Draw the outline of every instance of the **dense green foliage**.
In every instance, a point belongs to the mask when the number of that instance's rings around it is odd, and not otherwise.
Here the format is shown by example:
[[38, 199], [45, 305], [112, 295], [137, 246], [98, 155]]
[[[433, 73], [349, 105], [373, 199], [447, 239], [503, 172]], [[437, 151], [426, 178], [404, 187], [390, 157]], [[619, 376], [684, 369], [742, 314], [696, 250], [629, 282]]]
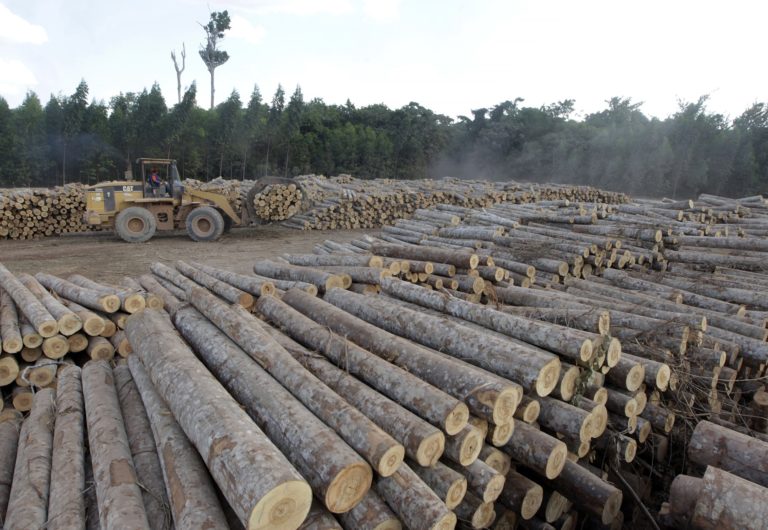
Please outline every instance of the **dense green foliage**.
[[121, 177], [130, 162], [141, 155], [176, 158], [184, 178], [255, 178], [266, 174], [291, 175], [312, 172], [326, 174], [350, 173], [363, 178], [383, 177], [412, 178], [443, 175], [589, 184], [641, 195], [691, 196], [703, 191], [727, 195], [744, 195], [768, 191], [768, 106], [758, 102], [733, 121], [706, 110], [706, 98], [680, 105], [677, 113], [663, 120], [648, 117], [630, 99], [612, 98], [605, 109], [579, 120], [572, 119], [574, 102], [569, 100], [538, 108], [526, 107], [520, 99], [473, 111], [471, 116], [453, 120], [414, 103], [395, 110], [380, 104], [357, 108], [351, 103], [333, 106], [317, 99], [306, 102], [299, 87], [289, 98], [280, 86], [269, 103], [264, 101], [257, 87], [244, 102], [236, 92], [210, 111], [198, 107], [194, 84], [184, 95], [180, 103], [169, 108], [157, 85], [140, 93], [119, 94], [108, 103], [89, 100], [87, 85], [83, 81], [70, 96], [52, 96], [44, 106], [33, 92], [14, 110], [0, 97], [0, 186], [48, 186], [72, 181], [93, 182]]

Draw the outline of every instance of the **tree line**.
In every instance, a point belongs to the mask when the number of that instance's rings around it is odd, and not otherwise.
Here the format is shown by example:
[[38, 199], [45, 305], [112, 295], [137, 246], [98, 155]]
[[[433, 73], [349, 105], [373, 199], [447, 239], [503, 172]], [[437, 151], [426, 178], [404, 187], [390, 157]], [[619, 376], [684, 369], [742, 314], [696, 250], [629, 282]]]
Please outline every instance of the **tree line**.
[[733, 121], [706, 108], [707, 98], [681, 103], [677, 112], [664, 119], [647, 117], [639, 104], [627, 98], [610, 98], [605, 109], [575, 120], [573, 99], [539, 107], [528, 106], [519, 98], [476, 110], [455, 120], [413, 102], [395, 110], [381, 104], [357, 107], [348, 101], [343, 105], [328, 104], [318, 98], [306, 101], [299, 86], [289, 97], [281, 86], [267, 102], [256, 87], [244, 101], [236, 91], [212, 109], [198, 107], [194, 82], [183, 94], [179, 102], [169, 107], [157, 84], [139, 93], [121, 93], [107, 102], [89, 98], [88, 86], [83, 80], [71, 95], [52, 95], [45, 105], [33, 91], [14, 109], [0, 97], [0, 186], [51, 186], [74, 181], [90, 183], [120, 178], [137, 157], [176, 158], [182, 177], [209, 180], [219, 176], [230, 179], [257, 178], [265, 175], [332, 174], [350, 173], [361, 178], [414, 178], [447, 176], [586, 184], [642, 195], [685, 197], [705, 192], [727, 195], [748, 195], [768, 191], [768, 105], [757, 102]]

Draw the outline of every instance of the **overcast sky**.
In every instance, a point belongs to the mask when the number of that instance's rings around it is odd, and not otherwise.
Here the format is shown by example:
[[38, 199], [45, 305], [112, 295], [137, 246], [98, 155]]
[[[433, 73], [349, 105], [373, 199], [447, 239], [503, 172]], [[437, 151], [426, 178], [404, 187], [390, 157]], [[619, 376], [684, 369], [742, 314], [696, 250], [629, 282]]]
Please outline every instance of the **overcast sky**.
[[188, 62], [182, 78], [184, 87], [197, 80], [199, 105], [209, 105], [209, 78], [198, 52], [209, 10], [229, 10], [233, 24], [222, 44], [232, 58], [216, 71], [216, 102], [222, 101], [236, 88], [245, 102], [256, 83], [268, 102], [280, 82], [290, 94], [299, 83], [307, 100], [318, 96], [328, 103], [343, 104], [348, 97], [357, 107], [381, 102], [395, 109], [413, 100], [439, 113], [455, 116], [520, 96], [532, 107], [572, 97], [580, 115], [602, 109], [610, 96], [633, 97], [647, 114], [664, 117], [676, 111], [678, 100], [691, 101], [710, 93], [709, 109], [735, 117], [755, 101], [768, 101], [765, 32], [768, 2], [749, 1], [655, 0], [638, 1], [545, 0], [471, 1], [449, 0], [0, 0], [0, 94], [16, 107], [29, 89], [36, 91], [45, 104], [51, 94], [71, 94], [81, 79], [87, 80], [92, 97], [107, 100], [120, 92], [138, 91], [158, 81], [169, 106], [176, 102], [176, 79], [169, 52], [186, 44]]

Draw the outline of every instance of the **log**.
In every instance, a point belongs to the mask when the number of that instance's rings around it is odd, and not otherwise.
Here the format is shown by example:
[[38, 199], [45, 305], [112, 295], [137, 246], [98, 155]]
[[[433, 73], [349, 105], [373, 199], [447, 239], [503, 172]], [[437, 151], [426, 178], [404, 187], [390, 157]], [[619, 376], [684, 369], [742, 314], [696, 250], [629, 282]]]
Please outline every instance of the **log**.
[[[312, 319], [394, 364], [412, 373], [457, 398], [465, 400], [468, 406], [480, 416], [500, 424], [509, 423], [516, 407], [521, 388], [491, 374], [484, 373], [474, 367], [463, 365], [453, 359], [442, 356], [368, 323], [324, 301], [308, 296], [300, 291], [292, 290], [283, 295], [283, 301]], [[458, 423], [446, 431], [451, 435], [463, 426]], [[334, 291], [325, 295], [329, 298], [339, 293]]]
[[567, 449], [564, 443], [525, 423], [518, 423], [510, 440], [502, 449], [512, 457], [512, 459], [542, 474], [548, 478], [553, 478], [559, 475], [567, 459]]
[[437, 462], [433, 467], [412, 466], [413, 470], [445, 504], [447, 508], [452, 510], [461, 503], [467, 491], [468, 485], [467, 479], [465, 475], [441, 462]]
[[34, 276], [42, 285], [51, 290], [61, 297], [65, 298], [87, 308], [105, 312], [106, 313], [113, 313], [119, 310], [121, 305], [120, 299], [115, 295], [107, 294], [91, 289], [83, 288], [68, 281], [45, 273], [38, 273]]
[[479, 529], [488, 528], [495, 518], [494, 506], [493, 503], [485, 503], [479, 498], [468, 492], [460, 504], [456, 508], [456, 515], [463, 523], [473, 529]]
[[55, 336], [44, 339], [41, 348], [46, 357], [50, 359], [59, 359], [65, 356], [69, 351], [69, 343], [66, 337], [62, 335], [57, 335]]
[[456, 515], [448, 509], [440, 499], [410, 468], [407, 464], [402, 464], [396, 472], [390, 476], [380, 478], [375, 481], [375, 490], [397, 515], [409, 530], [451, 530], [455, 527], [457, 520]]
[[23, 345], [22, 338], [19, 327], [18, 316], [15, 304], [10, 294], [0, 287], [0, 341], [2, 344], [2, 350], [8, 353], [17, 353], [22, 350]]
[[107, 361], [90, 361], [84, 365], [82, 372], [83, 399], [86, 404], [86, 416], [90, 451], [97, 494], [100, 524], [102, 528], [107, 529], [126, 527], [148, 529], [149, 525], [130, 450], [111, 369]]
[[478, 459], [484, 462], [494, 469], [503, 476], [506, 476], [511, 468], [511, 458], [505, 453], [494, 447], [484, 444], [478, 456]]
[[53, 445], [53, 436], [55, 405], [55, 391], [51, 389], [43, 389], [36, 393], [30, 414], [22, 426], [19, 438], [12, 484], [4, 524], [6, 529], [25, 528], [42, 528], [46, 525], [50, 486], [51, 460]]
[[103, 337], [91, 337], [89, 340], [88, 346], [86, 350], [90, 358], [94, 360], [109, 360], [114, 357], [115, 349], [114, 347], [108, 339]]
[[36, 331], [44, 338], [52, 337], [58, 333], [58, 324], [55, 319], [44, 306], [5, 266], [0, 263], [0, 287], [11, 296], [16, 306], [17, 310], [24, 314]]
[[382, 258], [378, 256], [366, 255], [331, 254], [327, 255], [307, 254], [284, 254], [283, 256], [287, 261], [293, 265], [313, 267], [324, 266], [351, 266], [374, 267], [384, 267]]
[[467, 466], [462, 466], [448, 462], [447, 465], [464, 476], [467, 480], [467, 490], [477, 496], [484, 502], [495, 502], [503, 490], [505, 482], [505, 477], [481, 460], [476, 460]]
[[19, 365], [15, 357], [11, 355], [0, 355], [0, 387], [9, 385], [15, 381], [19, 373]]
[[257, 424], [297, 467], [298, 471], [307, 479], [316, 495], [332, 513], [348, 512], [363, 497], [370, 487], [373, 478], [371, 468], [330, 428], [314, 415], [214, 325], [193, 308], [185, 307], [176, 312], [173, 318], [176, 327], [195, 350], [207, 366], [238, 402], [242, 404]]
[[330, 512], [317, 502], [313, 501], [311, 508], [307, 517], [301, 525], [298, 530], [344, 530]]
[[83, 331], [90, 337], [100, 336], [106, 330], [106, 323], [105, 319], [93, 312], [71, 301], [67, 301], [67, 305], [81, 320], [83, 324]]
[[[367, 297], [332, 289], [325, 297], [327, 301], [364, 320], [390, 332], [475, 364], [485, 369], [512, 380], [526, 389], [547, 395], [556, 384], [559, 371], [559, 359], [553, 355], [547, 355], [515, 345], [488, 334], [484, 334], [464, 326], [458, 325], [446, 319], [425, 314], [393, 304], [378, 297]], [[440, 330], [440, 333], [423, 333], [425, 329]], [[425, 293], [430, 292], [416, 287]]]
[[84, 497], [82, 493], [85, 488], [84, 443], [85, 436], [84, 411], [80, 368], [74, 365], [63, 365], [58, 374], [56, 394], [56, 411], [50, 480], [50, 496], [47, 514], [47, 528], [56, 530], [61, 529], [84, 528], [86, 521]]
[[339, 276], [316, 269], [305, 267], [300, 267], [284, 263], [280, 263], [267, 260], [263, 260], [254, 264], [253, 270], [258, 275], [281, 280], [299, 281], [315, 285], [318, 289], [325, 290], [335, 287], [342, 287], [342, 280]]
[[227, 501], [247, 529], [264, 528], [284, 529], [297, 527], [307, 514], [311, 503], [311, 488], [217, 381], [212, 377], [178, 336], [167, 318], [155, 310], [148, 309], [132, 316], [127, 322], [126, 333], [135, 351], [145, 366], [153, 384], [169, 407], [187, 436], [201, 455], [207, 455], [207, 465]]
[[127, 313], [132, 314], [142, 310], [146, 307], [146, 299], [139, 293], [120, 288], [108, 286], [91, 280], [80, 275], [75, 274], [69, 276], [68, 279], [71, 283], [100, 293], [104, 295], [113, 295], [119, 297], [121, 309]]
[[[384, 291], [398, 298], [466, 320], [525, 342], [557, 353], [573, 362], [585, 363], [591, 361], [593, 354], [593, 342], [602, 343], [600, 335], [514, 315], [468, 302], [451, 298], [435, 292], [426, 292], [414, 286], [396, 279], [383, 279], [381, 284]], [[610, 346], [614, 349], [621, 347], [617, 342]]]
[[24, 315], [21, 315], [19, 319], [20, 329], [22, 336], [23, 345], [28, 348], [37, 348], [41, 346], [44, 339], [34, 328], [34, 327], [27, 319]]
[[193, 267], [182, 261], [176, 261], [175, 266], [180, 272], [224, 299], [233, 304], [238, 304], [247, 309], [252, 308], [254, 301], [254, 297], [250, 294], [234, 287], [228, 283], [221, 281], [210, 275]]
[[693, 462], [704, 465], [717, 467], [760, 485], [768, 488], [768, 443], [707, 421], [700, 421], [694, 430], [688, 445], [688, 456]]
[[121, 410], [130, 451], [132, 456], [138, 482], [141, 486], [142, 497], [150, 528], [163, 530], [170, 527], [171, 523], [164, 479], [149, 420], [137, 388], [126, 363], [120, 363], [113, 368], [114, 382]]
[[275, 294], [275, 286], [272, 282], [261, 280], [253, 276], [249, 276], [236, 273], [209, 266], [196, 262], [192, 262], [191, 266], [223, 282], [225, 282], [239, 289], [256, 297]]
[[360, 530], [402, 530], [402, 525], [395, 515], [381, 498], [373, 490], [369, 490], [360, 502], [351, 510], [339, 516], [345, 530], [359, 529]]
[[480, 263], [480, 259], [477, 254], [461, 252], [456, 252], [446, 249], [424, 246], [412, 246], [381, 244], [373, 244], [370, 250], [373, 254], [388, 257], [404, 259], [408, 259], [453, 265], [458, 268], [469, 269], [475, 269]]
[[146, 298], [146, 306], [155, 309], [164, 309], [164, 304], [162, 298], [154, 294], [147, 292], [146, 288], [142, 286], [140, 282], [133, 278], [126, 276], [120, 280], [120, 285], [126, 289], [140, 294]]
[[65, 336], [70, 336], [82, 329], [83, 324], [79, 317], [70, 309], [53, 297], [33, 276], [23, 273], [17, 276], [22, 283], [45, 307], [48, 311], [57, 321], [59, 332]]
[[0, 419], [0, 520], [5, 521], [7, 508], [12, 485], [20, 431], [22, 424], [22, 419], [21, 414], [9, 415], [7, 417]]
[[544, 427], [553, 432], [564, 435], [572, 439], [576, 439], [582, 442], [589, 442], [592, 436], [591, 427], [589, 420], [589, 413], [580, 408], [553, 398], [536, 398], [540, 405], [540, 413], [537, 421]]
[[12, 390], [12, 404], [15, 409], [21, 412], [29, 412], [32, 408], [34, 395], [29, 387], [24, 387], [18, 386]]
[[153, 437], [160, 462], [166, 491], [171, 493], [168, 499], [175, 528], [209, 528], [213, 530], [229, 528], [212, 480], [200, 456], [179, 425], [168, 407], [153, 386], [137, 354], [129, 358], [128, 363], [133, 380], [139, 393], [152, 429]]
[[709, 465], [703, 477], [698, 499], [695, 506], [691, 520], [691, 526], [698, 529], [711, 530], [727, 528], [758, 528], [765, 525], [768, 520], [768, 503], [764, 502], [768, 494], [768, 489], [720, 469]]
[[506, 475], [506, 480], [502, 491], [499, 497], [499, 502], [518, 513], [523, 519], [527, 520], [533, 518], [540, 509], [543, 499], [543, 490], [541, 486], [525, 476], [513, 470]]
[[459, 433], [447, 437], [445, 448], [445, 456], [449, 459], [463, 466], [467, 466], [476, 460], [482, 448], [484, 437], [482, 431], [475, 427], [468, 424]]
[[139, 280], [142, 286], [150, 293], [160, 297], [163, 302], [163, 306], [172, 314], [181, 303], [175, 296], [158, 282], [155, 277], [149, 274], [146, 274], [139, 277]]
[[[190, 301], [195, 307], [249, 354], [303, 403], [339, 434], [344, 440], [367, 460], [381, 474], [388, 476], [399, 466], [404, 457], [404, 448], [361, 413], [352, 407], [306, 369], [255, 323], [252, 315], [229, 308], [202, 289], [190, 290]], [[273, 297], [261, 297], [256, 305], [260, 312], [269, 301], [278, 301]]]

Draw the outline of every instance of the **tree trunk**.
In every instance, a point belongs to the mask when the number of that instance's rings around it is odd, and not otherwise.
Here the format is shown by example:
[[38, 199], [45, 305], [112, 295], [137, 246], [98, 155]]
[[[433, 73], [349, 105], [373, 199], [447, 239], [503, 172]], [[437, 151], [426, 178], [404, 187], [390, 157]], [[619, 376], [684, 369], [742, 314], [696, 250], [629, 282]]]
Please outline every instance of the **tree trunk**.
[[459, 252], [435, 247], [423, 246], [413, 246], [382, 244], [373, 244], [370, 250], [374, 255], [405, 259], [411, 259], [448, 264], [464, 269], [475, 269], [481, 263], [478, 254]]
[[376, 479], [375, 488], [377, 492], [395, 512], [409, 530], [450, 530], [454, 528], [457, 521], [456, 515], [448, 509], [440, 499], [418, 476], [407, 464], [403, 464], [392, 476]]
[[223, 282], [225, 282], [254, 296], [258, 297], [266, 295], [271, 295], [275, 293], [275, 285], [271, 282], [261, 280], [252, 276], [243, 275], [209, 266], [192, 261], [191, 265], [201, 271]]
[[293, 265], [266, 260], [256, 262], [253, 268], [255, 273], [266, 277], [284, 280], [300, 281], [312, 284], [324, 291], [334, 287], [343, 287], [341, 278], [336, 275], [319, 270], [307, 267], [298, 267]]
[[768, 503], [764, 502], [768, 494], [768, 489], [720, 469], [712, 466], [708, 466], [701, 483], [701, 487], [691, 520], [691, 528], [709, 530], [737, 528], [757, 528], [765, 525], [768, 520]]
[[193, 267], [182, 261], [177, 261], [175, 264], [176, 268], [183, 274], [208, 289], [212, 292], [228, 301], [229, 303], [238, 304], [247, 309], [249, 309], [253, 306], [254, 300], [253, 296], [236, 288], [231, 285]]
[[120, 299], [121, 309], [125, 312], [131, 314], [143, 310], [146, 306], [146, 299], [139, 293], [128, 290], [104, 285], [93, 281], [80, 275], [75, 274], [68, 277], [69, 281], [84, 288], [91, 289], [105, 295], [115, 295]]
[[[235, 311], [202, 289], [193, 289], [190, 301], [195, 307], [241, 347], [313, 412], [334, 430], [381, 474], [390, 475], [400, 464], [404, 456], [404, 448], [361, 413], [355, 409], [309, 372], [255, 323], [251, 315]], [[261, 308], [264, 301], [274, 297], [262, 297], [256, 306]]]
[[712, 423], [708, 421], [700, 421], [696, 427], [691, 437], [688, 447], [688, 456], [692, 461], [702, 465], [715, 466], [768, 488], [768, 443]]
[[137, 388], [127, 365], [123, 363], [115, 366], [113, 370], [115, 386], [123, 418], [128, 441], [138, 481], [141, 485], [142, 497], [149, 522], [152, 529], [162, 530], [170, 527], [171, 523], [165, 486], [161, 467], [148, 417]]
[[499, 424], [510, 423], [523, 388], [497, 376], [420, 346], [368, 323], [321, 300], [314, 300], [300, 292], [290, 291], [283, 296], [283, 301], [323, 325], [394, 364], [439, 388], [456, 398], [464, 400], [474, 414]]
[[541, 506], [543, 499], [543, 490], [541, 486], [523, 475], [513, 470], [506, 475], [506, 482], [499, 498], [500, 503], [520, 514], [523, 519], [527, 520], [532, 518], [538, 511]]
[[109, 313], [113, 313], [119, 310], [121, 305], [120, 300], [116, 295], [106, 294], [94, 290], [81, 287], [63, 279], [44, 273], [38, 273], [34, 276], [41, 284], [55, 292], [60, 296], [88, 308]]
[[351, 510], [338, 516], [346, 529], [371, 530], [402, 530], [402, 525], [395, 515], [381, 498], [374, 490], [369, 490], [360, 502]]
[[22, 426], [22, 419], [21, 414], [12, 416], [10, 415], [5, 419], [0, 420], [0, 520], [5, 521], [6, 515], [12, 484], [19, 439], [19, 433]]
[[467, 466], [460, 466], [449, 462], [447, 465], [464, 476], [467, 480], [467, 490], [480, 498], [484, 502], [495, 502], [503, 490], [505, 482], [505, 477], [484, 462], [478, 459]]
[[[257, 307], [261, 313], [284, 328], [291, 335], [305, 345], [321, 352], [335, 364], [343, 368], [395, 401], [449, 434], [456, 434], [466, 423], [470, 414], [466, 405], [408, 372], [359, 347], [338, 335], [329, 333], [326, 326], [319, 324], [273, 297], [266, 297], [258, 301]], [[319, 301], [300, 291], [293, 291], [294, 294], [305, 297], [305, 301]]]
[[214, 485], [202, 459], [180, 427], [170, 410], [154, 388], [138, 356], [133, 354], [128, 361], [131, 374], [148, 416], [162, 469], [165, 491], [169, 493], [170, 510], [176, 528], [207, 528], [213, 530], [224, 530], [229, 528]]
[[207, 455], [207, 465], [225, 497], [247, 529], [273, 528], [278, 529], [296, 528], [307, 514], [311, 503], [311, 489], [292, 466], [224, 389], [202, 365], [176, 333], [171, 324], [163, 314], [154, 310], [147, 309], [128, 320], [126, 333], [135, 351], [143, 362], [153, 383], [200, 454]]
[[4, 528], [13, 529], [20, 528], [42, 528], [46, 526], [50, 486], [51, 460], [53, 445], [53, 435], [55, 408], [55, 391], [51, 389], [43, 389], [36, 393], [31, 412], [25, 421], [20, 432], [13, 476], [14, 480], [11, 488]]
[[57, 379], [56, 402], [56, 413], [50, 481], [50, 498], [48, 508], [48, 523], [46, 528], [57, 530], [61, 529], [84, 528], [86, 519], [84, 497], [82, 492], [85, 488], [84, 445], [85, 436], [83, 399], [80, 368], [74, 365], [65, 365], [60, 369]]
[[257, 424], [295, 465], [301, 474], [307, 479], [316, 495], [331, 512], [340, 513], [348, 511], [364, 496], [372, 481], [371, 469], [334, 431], [314, 415], [214, 325], [193, 308], [187, 307], [175, 313], [173, 320], [177, 328], [218, 379], [245, 408]]
[[113, 529], [125, 527], [150, 529], [127, 438], [111, 368], [107, 361], [88, 361], [82, 371], [83, 400], [87, 405], [86, 409], [89, 443], [97, 494], [101, 527], [105, 529]]
[[456, 514], [458, 518], [472, 529], [481, 529], [488, 528], [493, 521], [495, 517], [494, 507], [493, 503], [485, 503], [479, 498], [468, 492], [460, 504], [456, 508]]
[[466, 477], [461, 473], [448, 466], [438, 461], [434, 466], [429, 467], [413, 466], [413, 470], [446, 505], [448, 509], [452, 510], [461, 503], [468, 489], [468, 482]]
[[79, 317], [63, 304], [52, 296], [35, 278], [23, 272], [18, 278], [32, 294], [36, 296], [49, 312], [57, 321], [60, 333], [66, 336], [70, 336], [81, 329], [83, 324]]
[[200, 287], [196, 283], [185, 276], [178, 271], [164, 264], [157, 262], [153, 262], [150, 266], [150, 270], [159, 278], [166, 280], [175, 286], [179, 288], [182, 292], [186, 292], [193, 288]]
[[83, 330], [88, 336], [93, 337], [100, 336], [105, 331], [106, 325], [106, 320], [97, 314], [71, 301], [67, 301], [66, 306], [78, 316], [83, 324]]
[[171, 292], [166, 289], [150, 274], [145, 274], [138, 278], [141, 284], [147, 291], [160, 297], [163, 301], [163, 307], [168, 310], [169, 313], [173, 314], [182, 303], [179, 299], [174, 296]]
[[567, 459], [567, 449], [564, 443], [527, 424], [518, 422], [510, 441], [501, 449], [510, 455], [512, 459], [528, 467], [549, 478], [553, 478], [560, 474]]
[[211, 88], [210, 105], [210, 109], [213, 110], [214, 108], [214, 96], [215, 90], [214, 79], [214, 75], [215, 67], [211, 67], [213, 68], [209, 68], [210, 76], [211, 80], [210, 84]]
[[[333, 289], [326, 295], [326, 300], [346, 311], [390, 332], [475, 364], [485, 369], [512, 380], [527, 389], [545, 395], [549, 393], [557, 382], [560, 364], [558, 357], [523, 348], [496, 337], [454, 323], [445, 318], [437, 317], [401, 307], [378, 297], [364, 296]], [[419, 289], [425, 293], [430, 291]]]
[[39, 300], [4, 266], [0, 263], [0, 287], [9, 294], [15, 303], [17, 310], [22, 312], [40, 335], [44, 338], [52, 337], [58, 333], [58, 323]]
[[2, 350], [8, 353], [18, 353], [23, 348], [23, 342], [19, 327], [18, 315], [16, 306], [10, 294], [0, 287], [0, 343], [2, 343]]
[[452, 436], [447, 436], [445, 447], [445, 457], [463, 466], [468, 466], [477, 459], [482, 448], [484, 437], [482, 431], [475, 427], [468, 424], [458, 433]]

